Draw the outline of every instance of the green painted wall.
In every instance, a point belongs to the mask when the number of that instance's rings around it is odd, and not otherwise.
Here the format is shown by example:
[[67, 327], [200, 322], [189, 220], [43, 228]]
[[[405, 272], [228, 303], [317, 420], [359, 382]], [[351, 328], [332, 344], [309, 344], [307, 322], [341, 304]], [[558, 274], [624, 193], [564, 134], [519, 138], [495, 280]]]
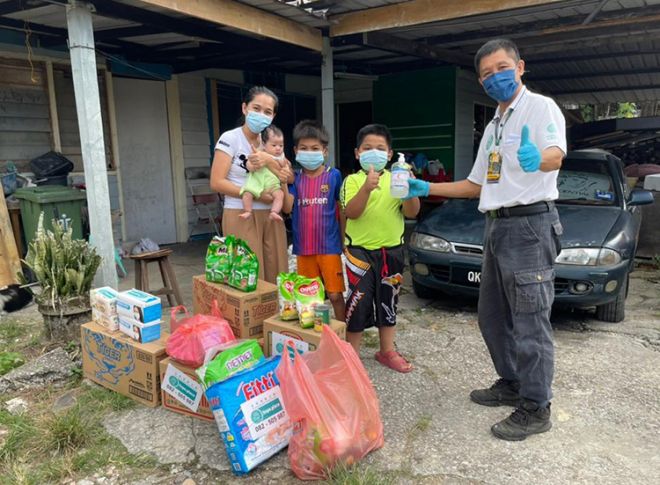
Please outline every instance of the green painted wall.
[[374, 122], [386, 124], [392, 130], [394, 151], [419, 152], [425, 153], [429, 159], [439, 159], [448, 170], [454, 171], [456, 68], [447, 67], [399, 73], [380, 77], [374, 84], [373, 106], [374, 114]]

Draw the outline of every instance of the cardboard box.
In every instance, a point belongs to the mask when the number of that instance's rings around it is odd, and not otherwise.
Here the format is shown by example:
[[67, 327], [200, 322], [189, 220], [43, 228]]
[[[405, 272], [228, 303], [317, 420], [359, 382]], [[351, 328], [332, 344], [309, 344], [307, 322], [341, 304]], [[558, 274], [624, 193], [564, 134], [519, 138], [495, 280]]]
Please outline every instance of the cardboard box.
[[236, 337], [257, 339], [263, 335], [263, 320], [278, 314], [278, 295], [277, 286], [259, 279], [257, 289], [253, 292], [243, 292], [225, 285], [207, 282], [204, 275], [200, 275], [193, 278], [193, 309], [195, 314], [211, 314], [211, 302], [216, 298], [220, 310], [224, 318], [228, 320]]
[[102, 287], [90, 290], [90, 305], [92, 308], [92, 317], [95, 322], [111, 331], [118, 330], [119, 326], [116, 304], [119, 293], [110, 287]]
[[[302, 329], [297, 321], [284, 321], [277, 317], [273, 317], [264, 321], [264, 354], [269, 357], [275, 355], [281, 355], [286, 341], [292, 339], [297, 349], [301, 353], [316, 350], [320, 342], [321, 334], [313, 329]], [[330, 320], [330, 328], [344, 341], [346, 337], [346, 323], [335, 320]]]
[[145, 344], [137, 342], [119, 331], [112, 332], [93, 322], [81, 325], [81, 337], [83, 364], [83, 376], [105, 387], [135, 400], [149, 407], [157, 407], [160, 403], [160, 385], [159, 364], [162, 359], [166, 358], [165, 345], [168, 335], [164, 334], [160, 340]]
[[[175, 361], [170, 358], [166, 358], [160, 362], [161, 397], [163, 407], [174, 412], [213, 422], [214, 417], [204, 393], [203, 388], [199, 378], [196, 374], [194, 368], [186, 366]], [[165, 380], [168, 369], [170, 373]]]
[[119, 315], [119, 330], [133, 339], [141, 343], [146, 343], [159, 340], [160, 339], [161, 333], [161, 322], [160, 320], [152, 322], [146, 324], [123, 315]]
[[159, 297], [150, 294], [136, 289], [132, 289], [119, 293], [117, 301], [117, 313], [121, 316], [125, 316], [144, 323], [150, 323], [156, 321], [161, 320], [162, 308], [161, 301]]

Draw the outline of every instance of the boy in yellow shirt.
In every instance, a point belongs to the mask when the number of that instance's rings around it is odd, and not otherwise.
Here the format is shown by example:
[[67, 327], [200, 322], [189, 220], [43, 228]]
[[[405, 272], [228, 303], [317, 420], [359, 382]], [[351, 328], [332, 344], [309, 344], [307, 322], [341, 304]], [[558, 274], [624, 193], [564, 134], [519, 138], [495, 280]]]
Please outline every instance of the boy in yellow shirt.
[[374, 355], [378, 362], [399, 372], [410, 372], [413, 367], [395, 348], [394, 343], [398, 297], [403, 279], [405, 260], [403, 244], [404, 218], [415, 218], [419, 211], [420, 203], [417, 197], [406, 200], [394, 198], [390, 193], [391, 173], [384, 168], [392, 156], [391, 135], [386, 126], [378, 124], [364, 126], [358, 133], [355, 155], [360, 162], [361, 170], [347, 177], [342, 187], [340, 197], [346, 220], [346, 246], [347, 270], [349, 289], [346, 307], [347, 339], [358, 353], [364, 329], [374, 326], [379, 328], [380, 350]]

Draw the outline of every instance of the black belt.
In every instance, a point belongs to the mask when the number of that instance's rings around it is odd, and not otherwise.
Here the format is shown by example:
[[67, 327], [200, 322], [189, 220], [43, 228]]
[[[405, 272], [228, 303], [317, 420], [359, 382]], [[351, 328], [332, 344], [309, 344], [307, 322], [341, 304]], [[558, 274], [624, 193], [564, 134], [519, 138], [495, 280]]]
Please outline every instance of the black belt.
[[549, 212], [555, 208], [554, 202], [550, 201], [543, 201], [528, 205], [524, 205], [487, 211], [488, 216], [492, 218], [501, 218], [518, 217], [534, 215]]

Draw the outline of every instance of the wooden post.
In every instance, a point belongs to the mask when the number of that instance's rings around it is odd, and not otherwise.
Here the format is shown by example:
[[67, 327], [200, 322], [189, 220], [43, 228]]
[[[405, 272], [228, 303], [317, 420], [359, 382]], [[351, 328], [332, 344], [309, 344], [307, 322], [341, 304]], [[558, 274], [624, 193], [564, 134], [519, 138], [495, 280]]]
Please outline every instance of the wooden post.
[[328, 155], [328, 159], [331, 165], [336, 166], [338, 161], [335, 158], [335, 115], [334, 92], [333, 52], [329, 36], [323, 36], [322, 54], [321, 81], [322, 119], [329, 136]]
[[189, 236], [188, 227], [188, 215], [187, 198], [185, 180], [185, 170], [180, 99], [178, 77], [174, 74], [171, 80], [166, 81], [166, 90], [168, 125], [169, 131], [171, 164], [174, 198], [174, 203], [177, 239], [178, 242], [186, 242]]
[[92, 18], [92, 13], [88, 4], [75, 0], [71, 0], [66, 11], [72, 72], [86, 186], [90, 229], [90, 240], [102, 258], [102, 262], [94, 282], [96, 286], [106, 286], [117, 287], [117, 275], [115, 267], [115, 250], [113, 237], [105, 151], [102, 122]]
[[46, 61], [47, 87], [48, 93], [50, 117], [52, 136], [53, 150], [60, 153], [62, 150], [57, 105], [56, 100], [56, 93], [54, 79], [53, 65], [52, 61]]

